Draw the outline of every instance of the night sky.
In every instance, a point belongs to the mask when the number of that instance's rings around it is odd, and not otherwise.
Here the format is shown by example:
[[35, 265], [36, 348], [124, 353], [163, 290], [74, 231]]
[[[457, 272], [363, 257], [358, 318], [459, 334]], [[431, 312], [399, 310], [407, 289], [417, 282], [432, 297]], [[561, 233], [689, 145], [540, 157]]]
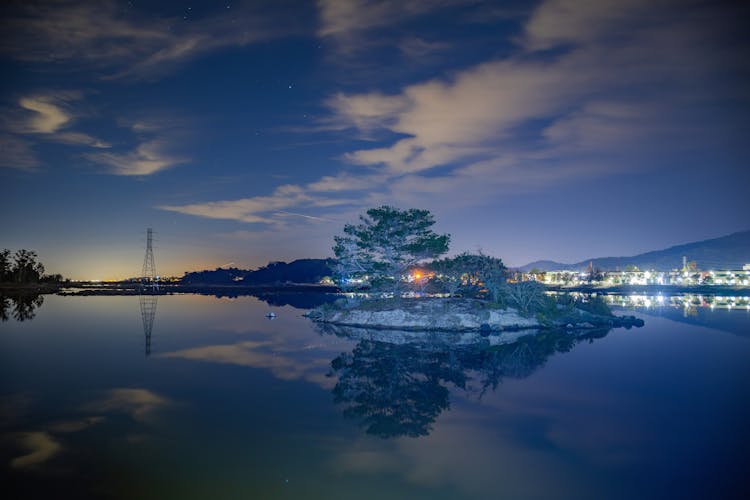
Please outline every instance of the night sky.
[[633, 254], [750, 228], [750, 175], [748, 145], [750, 106], [749, 10], [740, 2], [633, 0], [553, 0], [530, 2], [320, 0], [316, 2], [237, 2], [63, 1], [2, 3], [0, 23], [0, 248], [36, 250], [49, 271], [77, 279], [112, 279], [139, 275], [144, 252], [146, 227], [154, 227], [157, 271], [164, 276], [225, 265], [254, 268], [271, 260], [332, 256], [332, 236], [365, 209], [383, 204], [430, 209], [438, 221], [435, 230], [452, 234], [451, 253], [480, 249], [516, 266], [544, 257], [570, 263], [590, 257]]

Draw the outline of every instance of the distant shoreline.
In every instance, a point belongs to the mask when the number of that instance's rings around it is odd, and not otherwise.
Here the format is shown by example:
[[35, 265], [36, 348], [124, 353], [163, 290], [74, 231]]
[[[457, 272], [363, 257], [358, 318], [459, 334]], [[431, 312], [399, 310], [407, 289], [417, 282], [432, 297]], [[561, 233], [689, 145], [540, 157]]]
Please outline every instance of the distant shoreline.
[[[157, 287], [143, 286], [137, 283], [91, 283], [72, 282], [68, 283], [44, 283], [24, 284], [0, 283], [0, 293], [27, 294], [56, 294], [66, 296], [107, 296], [147, 294], [156, 295], [164, 295], [190, 293], [225, 296], [251, 295], [261, 293], [341, 293], [341, 289], [333, 285], [308, 284], [302, 283], [254, 285], [214, 284], [194, 284], [188, 285], [169, 283], [161, 284]], [[562, 286], [547, 286], [547, 290], [555, 292], [604, 293], [614, 295], [640, 294], [645, 295], [664, 295], [687, 294], [725, 296], [750, 296], [750, 287], [717, 285], [709, 286], [638, 285], [623, 285], [604, 287], [594, 285]]]
[[128, 284], [116, 283], [91, 285], [73, 284], [64, 287], [56, 294], [66, 296], [103, 296], [136, 295], [148, 294], [149, 295], [194, 294], [225, 296], [254, 295], [260, 293], [337, 293], [341, 291], [336, 286], [314, 284], [254, 285], [199, 285], [161, 284], [157, 287], [143, 286], [136, 283]]
[[16, 294], [23, 293], [47, 294], [56, 293], [66, 285], [55, 283], [27, 283], [23, 284], [11, 283], [0, 283], [0, 294], [5, 293], [12, 293]]

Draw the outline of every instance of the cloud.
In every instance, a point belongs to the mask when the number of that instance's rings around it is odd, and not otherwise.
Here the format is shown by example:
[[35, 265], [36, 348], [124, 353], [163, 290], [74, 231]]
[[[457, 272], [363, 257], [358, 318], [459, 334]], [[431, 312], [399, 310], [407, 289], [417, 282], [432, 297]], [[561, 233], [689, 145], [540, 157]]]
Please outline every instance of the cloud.
[[318, 0], [318, 6], [321, 24], [317, 34], [322, 37], [333, 36], [347, 36], [355, 33], [404, 21], [410, 18], [428, 13], [454, 4], [469, 3], [465, 0], [357, 0]]
[[87, 146], [98, 149], [107, 149], [112, 147], [112, 144], [84, 133], [71, 131], [69, 132], [60, 132], [53, 135], [50, 139], [56, 142], [69, 145], [80, 145]]
[[409, 103], [406, 97], [400, 96], [388, 96], [375, 92], [363, 95], [349, 96], [342, 93], [337, 94], [327, 100], [326, 104], [334, 113], [334, 118], [343, 126], [356, 128], [365, 131], [376, 128], [382, 128], [394, 124], [400, 113], [404, 111]]
[[190, 142], [190, 133], [184, 125], [190, 121], [183, 117], [176, 117], [170, 114], [153, 113], [149, 116], [141, 117], [137, 119], [120, 119], [117, 124], [120, 128], [129, 129], [130, 134], [133, 138], [122, 145], [112, 146], [112, 151], [98, 151], [85, 153], [83, 156], [90, 161], [105, 167], [105, 172], [113, 175], [128, 176], [148, 176], [190, 161], [187, 156], [178, 152], [185, 144]]
[[[494, 174], [503, 176], [511, 158], [524, 159], [523, 168], [532, 174], [541, 167], [533, 157], [541, 152], [544, 162], [557, 159], [562, 170], [581, 155], [628, 150], [635, 138], [642, 140], [641, 150], [666, 146], [656, 141], [669, 136], [673, 142], [682, 133], [690, 133], [697, 145], [713, 134], [704, 127], [685, 128], [684, 123], [705, 124], [706, 117], [720, 121], [707, 103], [740, 96], [740, 91], [727, 82], [727, 74], [747, 72], [748, 64], [730, 58], [715, 26], [721, 26], [722, 15], [714, 13], [712, 26], [707, 27], [696, 9], [675, 10], [670, 16], [662, 16], [665, 2], [659, 2], [649, 11], [660, 23], [644, 15], [651, 4], [643, 1], [593, 3], [584, 1], [549, 0], [535, 9], [524, 28], [522, 45], [513, 56], [480, 64], [446, 76], [410, 85], [395, 93], [337, 94], [326, 102], [334, 117], [330, 120], [370, 134], [397, 136], [380, 147], [350, 151], [343, 158], [352, 164], [373, 167], [393, 178], [404, 174], [427, 173], [438, 168], [463, 169], [474, 163], [506, 165]], [[566, 45], [560, 52], [539, 57], [533, 51]], [[601, 170], [633, 167], [613, 161], [601, 162]], [[731, 87], [722, 95], [714, 95], [708, 88]], [[569, 171], [573, 178], [580, 169]]]
[[[315, 200], [332, 202], [332, 211], [311, 214], [337, 220], [357, 207], [386, 203], [447, 208], [480, 206], [502, 194], [544, 190], [555, 184], [654, 167], [660, 153], [704, 149], [731, 134], [731, 110], [748, 100], [742, 85], [750, 68], [747, 60], [736, 56], [742, 28], [735, 11], [723, 8], [707, 9], [697, 4], [674, 9], [675, 2], [660, 1], [650, 5], [644, 1], [604, 2], [550, 0], [540, 3], [527, 17], [510, 55], [451, 71], [389, 91], [337, 92], [323, 101], [330, 113], [319, 131], [351, 134], [371, 140], [371, 146], [350, 149], [340, 158], [350, 165], [287, 193], [163, 208], [201, 216], [271, 224], [273, 211], [307, 212]], [[318, 36], [356, 45], [349, 37], [377, 29], [445, 6], [434, 3], [353, 2], [320, 1], [321, 24]]]
[[53, 103], [51, 97], [43, 96], [38, 97], [28, 97], [20, 99], [19, 104], [23, 108], [34, 112], [34, 116], [30, 118], [27, 124], [29, 132], [35, 133], [52, 134], [70, 122], [72, 117], [59, 106]]
[[372, 1], [364, 0], [318, 0], [318, 6], [321, 24], [317, 34], [322, 37], [329, 36], [340, 36], [386, 24], [394, 19], [397, 12], [401, 11], [403, 6], [404, 10], [409, 9], [409, 5], [415, 2]]
[[333, 176], [325, 176], [318, 180], [307, 185], [307, 189], [314, 192], [330, 192], [357, 191], [370, 190], [382, 184], [385, 179], [384, 176], [376, 174], [373, 175], [355, 174], [347, 172], [343, 172]]
[[577, 73], [569, 64], [549, 64], [519, 60], [502, 61], [483, 64], [463, 72], [448, 80], [434, 80], [410, 86], [394, 97], [368, 94], [337, 97], [331, 108], [341, 122], [347, 122], [360, 129], [364, 122], [368, 128], [379, 127], [407, 136], [386, 147], [360, 150], [349, 153], [346, 158], [353, 163], [361, 165], [383, 165], [395, 173], [421, 171], [477, 155], [484, 155], [502, 148], [502, 143], [514, 140], [513, 129], [529, 119], [549, 119], [570, 104], [570, 100], [579, 97], [586, 92], [584, 80], [597, 76]]
[[474, 4], [474, 0], [318, 0], [317, 5], [320, 24], [316, 34], [322, 39], [330, 42], [335, 54], [334, 63], [363, 70], [359, 56], [365, 50], [387, 46], [393, 46], [411, 59], [446, 48], [441, 42], [428, 42], [416, 36], [404, 39], [396, 36], [384, 35], [383, 31], [435, 12], [463, 4]]
[[313, 216], [299, 213], [283, 211], [278, 211], [273, 214], [275, 215], [284, 216], [299, 217], [310, 220], [325, 222], [336, 222], [333, 220], [328, 218], [322, 217]]
[[528, 49], [533, 50], [549, 49], [557, 45], [576, 44], [595, 41], [608, 37], [622, 36], [630, 30], [634, 24], [642, 25], [659, 18], [660, 11], [671, 4], [671, 8], [678, 8], [681, 2], [658, 0], [601, 0], [597, 1], [581, 0], [546, 0], [536, 9], [525, 26], [523, 42]]
[[449, 43], [438, 41], [429, 41], [419, 37], [412, 36], [404, 39], [400, 42], [399, 47], [400, 51], [409, 58], [418, 59], [424, 58], [432, 55], [438, 52], [442, 52], [451, 47]]
[[0, 128], [4, 133], [0, 134], [0, 146], [3, 152], [0, 166], [33, 171], [41, 164], [32, 149], [32, 145], [39, 139], [46, 141], [78, 146], [86, 146], [98, 149], [107, 148], [111, 145], [84, 132], [69, 130], [82, 114], [73, 109], [75, 103], [83, 98], [82, 92], [70, 90], [55, 90], [24, 96], [17, 100], [17, 107], [9, 107], [3, 110]]
[[139, 144], [133, 151], [125, 153], [116, 153], [106, 152], [85, 154], [86, 158], [94, 162], [110, 167], [110, 173], [123, 176], [145, 176], [153, 174], [187, 161], [186, 159], [166, 152], [167, 144], [161, 140], [153, 140]]
[[5, 10], [0, 26], [4, 35], [0, 41], [0, 53], [18, 60], [44, 64], [63, 63], [98, 68], [106, 78], [154, 78], [164, 75], [186, 60], [227, 46], [241, 46], [303, 31], [301, 16], [289, 16], [289, 5], [277, 6], [271, 3], [255, 2], [250, 5], [233, 5], [231, 9], [217, 7], [213, 13], [200, 18], [177, 15], [159, 17], [138, 12], [133, 6], [109, 0], [94, 2], [75, 2], [71, 1], [43, 2], [36, 1], [20, 2]]
[[18, 457], [13, 458], [10, 463], [12, 468], [28, 468], [37, 466], [47, 461], [62, 451], [62, 445], [49, 434], [45, 432], [28, 432], [19, 434], [18, 441], [20, 446], [28, 450], [28, 453]]
[[[235, 220], [240, 222], [273, 224], [279, 221], [273, 217], [274, 213], [283, 212], [287, 209], [298, 208], [325, 208], [351, 204], [352, 200], [317, 196], [308, 193], [302, 187], [295, 185], [284, 185], [279, 187], [269, 196], [260, 196], [228, 201], [221, 201], [183, 205], [169, 205], [157, 207], [165, 210], [208, 218]], [[312, 216], [318, 219], [328, 219], [325, 217]], [[306, 214], [306, 218], [312, 217]]]
[[89, 110], [79, 111], [75, 107], [85, 108], [83, 92], [58, 90], [38, 93], [18, 99], [18, 107], [7, 109], [0, 122], [0, 146], [4, 154], [0, 161], [0, 166], [32, 171], [37, 170], [41, 163], [31, 147], [39, 140], [89, 148], [80, 155], [93, 162], [107, 167], [108, 174], [127, 176], [148, 176], [190, 160], [174, 152], [174, 145], [184, 140], [184, 130], [174, 125], [175, 121], [183, 124], [185, 120], [176, 120], [157, 116], [130, 122], [120, 120], [117, 124], [120, 128], [129, 128], [134, 140], [129, 150], [120, 145], [116, 148], [110, 143], [74, 128], [81, 119], [95, 113]]

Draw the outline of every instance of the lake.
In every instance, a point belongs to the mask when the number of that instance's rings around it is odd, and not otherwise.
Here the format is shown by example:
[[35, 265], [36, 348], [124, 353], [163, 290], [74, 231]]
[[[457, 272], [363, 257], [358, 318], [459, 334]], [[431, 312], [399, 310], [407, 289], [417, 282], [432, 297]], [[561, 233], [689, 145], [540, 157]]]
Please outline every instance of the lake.
[[315, 328], [300, 309], [279, 300], [263, 301], [253, 297], [223, 298], [195, 295], [85, 297], [49, 295], [17, 305], [7, 301], [0, 329], [0, 453], [3, 490], [13, 498], [187, 498], [454, 499], [750, 498], [750, 307], [707, 307], [692, 300], [612, 301], [619, 314], [627, 311], [645, 320], [645, 327], [576, 335], [548, 332], [499, 347], [483, 343], [449, 346], [432, 336], [396, 345], [356, 331], [333, 334]]

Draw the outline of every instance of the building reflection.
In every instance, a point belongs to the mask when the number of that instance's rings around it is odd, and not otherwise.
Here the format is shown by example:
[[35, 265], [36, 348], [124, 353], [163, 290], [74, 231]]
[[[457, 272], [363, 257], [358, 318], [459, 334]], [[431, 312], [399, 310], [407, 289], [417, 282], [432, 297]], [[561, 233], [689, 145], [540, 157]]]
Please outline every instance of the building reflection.
[[142, 318], [143, 330], [145, 341], [145, 356], [149, 356], [151, 352], [151, 340], [157, 305], [158, 295], [147, 293], [147, 290], [143, 290], [139, 295], [140, 310]]
[[44, 295], [33, 293], [12, 293], [4, 292], [0, 294], [0, 320], [4, 322], [12, 318], [19, 322], [31, 320], [35, 317], [37, 309], [42, 306], [44, 299]]
[[493, 346], [483, 343], [464, 345], [442, 342], [415, 342], [394, 343], [375, 339], [384, 337], [364, 329], [320, 325], [323, 332], [360, 340], [351, 352], [342, 354], [332, 361], [329, 376], [337, 379], [333, 392], [335, 402], [341, 405], [345, 416], [357, 420], [368, 433], [382, 438], [427, 436], [438, 416], [450, 407], [449, 386], [470, 393], [476, 393], [480, 398], [488, 390], [494, 390], [505, 378], [516, 379], [528, 377], [544, 364], [554, 353], [570, 351], [577, 343], [607, 336], [608, 330], [590, 331], [577, 334], [559, 331], [544, 331], [522, 337], [515, 342]]
[[665, 295], [659, 294], [655, 295], [635, 294], [622, 295], [604, 294], [603, 298], [608, 305], [638, 309], [652, 309], [665, 307], [683, 310], [686, 316], [695, 314], [698, 309], [723, 310], [731, 310], [742, 309], [750, 311], [750, 296], [707, 295], [697, 294]]
[[648, 315], [659, 316], [681, 323], [702, 326], [744, 337], [750, 337], [750, 331], [747, 327], [747, 318], [750, 313], [750, 296], [713, 295], [697, 294], [663, 295], [629, 294], [625, 295], [603, 294], [602, 298], [610, 307], [641, 312]]

